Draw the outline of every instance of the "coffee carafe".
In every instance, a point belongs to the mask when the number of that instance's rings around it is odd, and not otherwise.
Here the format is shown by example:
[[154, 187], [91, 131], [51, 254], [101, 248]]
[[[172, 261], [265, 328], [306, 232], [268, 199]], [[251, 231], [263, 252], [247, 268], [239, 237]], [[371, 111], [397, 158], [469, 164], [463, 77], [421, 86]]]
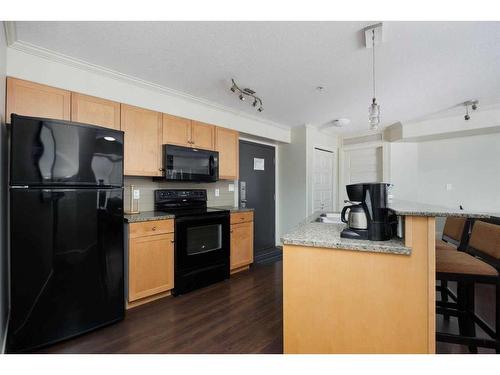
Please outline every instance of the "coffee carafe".
[[[387, 204], [387, 190], [390, 184], [384, 183], [362, 183], [358, 184], [351, 184], [346, 186], [347, 193], [350, 205], [344, 207], [341, 216], [342, 221], [346, 222], [348, 225], [341, 233], [341, 237], [345, 238], [371, 240], [377, 241], [388, 240], [396, 234], [397, 217]], [[349, 210], [348, 218], [345, 218], [345, 214]]]

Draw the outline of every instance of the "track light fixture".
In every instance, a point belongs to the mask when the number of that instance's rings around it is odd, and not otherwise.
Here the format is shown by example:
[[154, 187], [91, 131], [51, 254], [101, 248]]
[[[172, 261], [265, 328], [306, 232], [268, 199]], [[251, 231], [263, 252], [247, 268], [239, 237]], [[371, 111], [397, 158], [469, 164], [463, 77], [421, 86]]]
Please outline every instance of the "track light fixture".
[[464, 117], [464, 118], [466, 121], [470, 120], [469, 109], [469, 105], [474, 111], [478, 109], [479, 101], [477, 100], [471, 100], [463, 103], [464, 107], [465, 105], [466, 113]]
[[235, 82], [233, 78], [232, 80], [232, 85], [230, 89], [233, 93], [237, 93], [238, 94], [238, 98], [242, 101], [244, 101], [246, 96], [253, 98], [252, 107], [257, 107], [258, 105], [257, 111], [262, 113], [263, 109], [263, 104], [261, 99], [255, 95], [255, 91], [251, 89], [248, 88], [240, 89]]

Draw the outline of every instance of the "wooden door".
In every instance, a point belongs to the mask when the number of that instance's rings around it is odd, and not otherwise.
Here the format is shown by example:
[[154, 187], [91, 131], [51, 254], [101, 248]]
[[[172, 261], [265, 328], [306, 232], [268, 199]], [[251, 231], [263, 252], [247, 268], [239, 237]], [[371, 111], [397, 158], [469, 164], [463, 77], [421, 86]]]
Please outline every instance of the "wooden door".
[[168, 234], [156, 235], [134, 238], [130, 239], [129, 254], [129, 293], [128, 298], [130, 302], [169, 290], [174, 287], [174, 233]]
[[161, 176], [161, 147], [162, 125], [162, 113], [122, 104], [121, 107], [121, 128], [125, 133], [125, 145], [124, 150], [125, 158], [124, 163], [125, 175], [144, 176]]
[[6, 118], [6, 122], [10, 124], [10, 117], [12, 113], [20, 115], [39, 117], [63, 120], [70, 120], [70, 112], [71, 92], [69, 91], [14, 78], [8, 76], [7, 83]]
[[120, 130], [120, 103], [115, 102], [95, 97], [73, 92], [71, 95], [71, 120], [77, 122], [101, 126], [113, 129]]
[[239, 133], [236, 131], [218, 127], [216, 127], [215, 148], [219, 153], [219, 178], [224, 179], [233, 180], [238, 179], [239, 175]]
[[209, 150], [214, 150], [215, 146], [215, 126], [196, 121], [192, 121], [191, 134], [191, 147]]
[[314, 148], [313, 155], [313, 178], [312, 185], [313, 183], [312, 192], [312, 212], [321, 211], [331, 212], [334, 208], [334, 165], [335, 157], [333, 152], [317, 148]]
[[171, 144], [183, 146], [188, 147], [192, 147], [191, 142], [191, 120], [167, 114], [163, 114], [163, 131], [162, 144]]
[[231, 225], [230, 255], [230, 268], [231, 270], [251, 264], [253, 261], [253, 222], [248, 222], [244, 223]]

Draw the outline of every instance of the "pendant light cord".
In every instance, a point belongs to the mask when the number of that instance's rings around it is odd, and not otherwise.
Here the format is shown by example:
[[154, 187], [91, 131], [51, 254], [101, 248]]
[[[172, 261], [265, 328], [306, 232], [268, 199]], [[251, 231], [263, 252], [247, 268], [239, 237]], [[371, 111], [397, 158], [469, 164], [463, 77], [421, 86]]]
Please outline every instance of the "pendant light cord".
[[373, 79], [373, 99], [375, 99], [376, 88], [375, 85], [375, 29], [373, 29], [372, 32], [372, 51], [373, 69], [372, 73]]

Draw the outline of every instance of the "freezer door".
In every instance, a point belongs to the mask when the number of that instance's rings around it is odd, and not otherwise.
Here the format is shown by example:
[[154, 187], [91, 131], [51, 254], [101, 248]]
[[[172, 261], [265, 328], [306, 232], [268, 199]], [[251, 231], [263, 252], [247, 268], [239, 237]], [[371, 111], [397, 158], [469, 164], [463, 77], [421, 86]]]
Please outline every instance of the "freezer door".
[[77, 335], [122, 318], [124, 314], [124, 255], [123, 232], [123, 193], [121, 189], [10, 189], [11, 215], [11, 244], [10, 248], [11, 272], [11, 311], [8, 331], [7, 352], [21, 352]]
[[34, 118], [22, 116], [12, 115], [11, 138], [11, 185], [27, 185], [31, 186], [48, 185], [123, 186], [123, 132], [96, 126], [86, 125], [56, 120]]

